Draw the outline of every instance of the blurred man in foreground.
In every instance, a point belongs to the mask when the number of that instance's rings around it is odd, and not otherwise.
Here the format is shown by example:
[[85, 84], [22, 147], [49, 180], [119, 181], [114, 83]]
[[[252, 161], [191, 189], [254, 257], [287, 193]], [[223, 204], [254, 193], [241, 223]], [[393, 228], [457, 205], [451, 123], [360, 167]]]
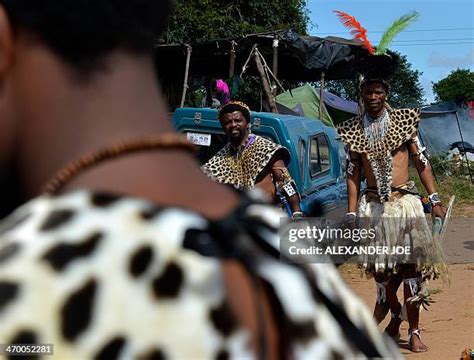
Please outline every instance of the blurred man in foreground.
[[[348, 291], [332, 266], [298, 267], [280, 262], [277, 249], [279, 216], [270, 208], [209, 180], [200, 170], [189, 145], [174, 133], [155, 79], [152, 52], [155, 37], [164, 26], [169, 3], [155, 0], [5, 0], [0, 3], [0, 117], [3, 139], [2, 164], [15, 164], [17, 179], [27, 197], [37, 196], [46, 182], [48, 192], [33, 199], [0, 224], [0, 338], [3, 344], [54, 343], [54, 354], [58, 359], [171, 358], [262, 358], [397, 357], [397, 351], [383, 340], [360, 301]], [[38, 351], [52, 351], [46, 345]]]

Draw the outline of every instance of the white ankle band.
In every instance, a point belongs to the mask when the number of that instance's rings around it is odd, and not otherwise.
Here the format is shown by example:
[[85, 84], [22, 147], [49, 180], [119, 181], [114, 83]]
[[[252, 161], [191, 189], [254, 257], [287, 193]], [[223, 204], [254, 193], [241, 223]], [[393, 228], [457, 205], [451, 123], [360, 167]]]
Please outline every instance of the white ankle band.
[[409, 329], [408, 332], [408, 340], [409, 342], [413, 334], [418, 336], [420, 339], [421, 341], [421, 333], [419, 329]]

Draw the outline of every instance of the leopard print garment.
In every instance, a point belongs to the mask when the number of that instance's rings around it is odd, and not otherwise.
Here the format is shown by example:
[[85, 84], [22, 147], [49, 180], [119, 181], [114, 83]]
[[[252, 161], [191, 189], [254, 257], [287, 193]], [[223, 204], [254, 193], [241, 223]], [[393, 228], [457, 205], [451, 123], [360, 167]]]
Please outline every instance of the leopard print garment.
[[241, 206], [225, 220], [211, 222], [195, 213], [172, 207], [161, 207], [141, 199], [78, 191], [55, 197], [40, 197], [22, 207], [0, 225], [0, 338], [2, 343], [54, 343], [54, 359], [253, 359], [257, 357], [249, 347], [249, 332], [238, 323], [228, 304], [220, 268], [219, 254], [239, 256], [248, 264], [247, 269], [263, 282], [276, 299], [274, 315], [280, 317], [281, 337], [286, 344], [287, 356], [296, 359], [321, 359], [366, 358], [365, 354], [395, 359], [401, 358], [398, 349], [382, 337], [365, 307], [347, 288], [332, 265], [324, 264], [309, 266], [307, 270], [281, 262], [271, 253], [277, 249], [279, 218], [274, 208], [252, 201], [242, 200]]
[[407, 141], [416, 136], [420, 118], [421, 109], [399, 109], [389, 111], [390, 120], [390, 124], [383, 140], [371, 147], [363, 128], [362, 117], [358, 116], [344, 122], [337, 126], [338, 133], [342, 140], [349, 146], [349, 150], [354, 152], [366, 154], [377, 182], [377, 188], [381, 201], [386, 201], [390, 198], [392, 179], [392, 157], [391, 152], [395, 150]]
[[254, 140], [252, 144], [236, 151], [232, 149], [231, 145], [228, 143], [213, 157], [208, 162], [202, 166], [202, 170], [213, 180], [221, 183], [233, 185], [236, 189], [241, 190], [252, 189], [255, 185], [257, 177], [277, 152], [282, 151], [285, 157], [289, 159], [289, 154], [287, 149], [265, 138], [252, 134]]

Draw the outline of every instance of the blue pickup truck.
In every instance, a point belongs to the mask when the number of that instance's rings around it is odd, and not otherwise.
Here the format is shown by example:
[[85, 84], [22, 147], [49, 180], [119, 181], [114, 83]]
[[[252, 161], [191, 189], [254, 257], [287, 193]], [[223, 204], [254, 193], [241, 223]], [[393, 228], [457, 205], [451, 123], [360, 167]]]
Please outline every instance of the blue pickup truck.
[[[267, 138], [286, 147], [290, 151], [291, 159], [288, 167], [302, 197], [301, 206], [304, 213], [311, 214], [314, 204], [323, 205], [325, 215], [338, 218], [344, 214], [347, 200], [347, 191], [344, 166], [345, 151], [343, 145], [337, 138], [336, 129], [324, 125], [321, 121], [292, 115], [285, 115], [262, 112], [252, 112], [251, 121], [251, 131], [256, 134]], [[178, 108], [173, 115], [173, 125], [179, 132], [186, 133], [189, 140], [199, 146], [198, 157], [202, 164], [212, 157], [227, 141], [218, 119], [216, 109], [202, 108]]]

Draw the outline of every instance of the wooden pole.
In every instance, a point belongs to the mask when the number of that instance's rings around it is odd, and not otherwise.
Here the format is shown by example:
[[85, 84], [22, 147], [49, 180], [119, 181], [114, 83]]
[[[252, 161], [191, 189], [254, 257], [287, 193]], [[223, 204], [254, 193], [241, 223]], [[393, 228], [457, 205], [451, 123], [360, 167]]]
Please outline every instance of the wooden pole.
[[319, 111], [319, 115], [321, 122], [323, 119], [323, 102], [324, 94], [323, 96], [324, 83], [325, 75], [324, 70], [321, 74], [320, 85], [320, 91]]
[[272, 113], [278, 113], [274, 97], [272, 94], [270, 85], [267, 80], [265, 74], [264, 70], [263, 65], [259, 56], [257, 49], [255, 48], [253, 55], [261, 79], [264, 90], [266, 96], [271, 109]]
[[357, 82], [358, 94], [358, 115], [362, 115], [364, 111], [363, 106], [363, 102], [361, 94], [361, 85], [364, 79], [363, 75], [359, 74], [357, 79], [358, 83]]
[[213, 100], [212, 84], [212, 80], [209, 76], [207, 79], [206, 77], [206, 107], [212, 108]]
[[[278, 54], [279, 40], [275, 37], [273, 41], [272, 48], [273, 46], [273, 56], [272, 71], [275, 78], [275, 79], [277, 79], [278, 75]], [[277, 88], [276, 80], [273, 88], [273, 96], [276, 96]]]
[[229, 79], [233, 77], [234, 75], [235, 61], [236, 55], [235, 46], [236, 42], [232, 40], [231, 45], [230, 59], [229, 70]]
[[188, 84], [189, 68], [191, 55], [192, 51], [192, 47], [190, 45], [186, 45], [186, 53], [187, 51], [186, 59], [185, 74], [181, 101], [180, 105], [181, 109], [184, 105], [186, 94], [188, 88]]

